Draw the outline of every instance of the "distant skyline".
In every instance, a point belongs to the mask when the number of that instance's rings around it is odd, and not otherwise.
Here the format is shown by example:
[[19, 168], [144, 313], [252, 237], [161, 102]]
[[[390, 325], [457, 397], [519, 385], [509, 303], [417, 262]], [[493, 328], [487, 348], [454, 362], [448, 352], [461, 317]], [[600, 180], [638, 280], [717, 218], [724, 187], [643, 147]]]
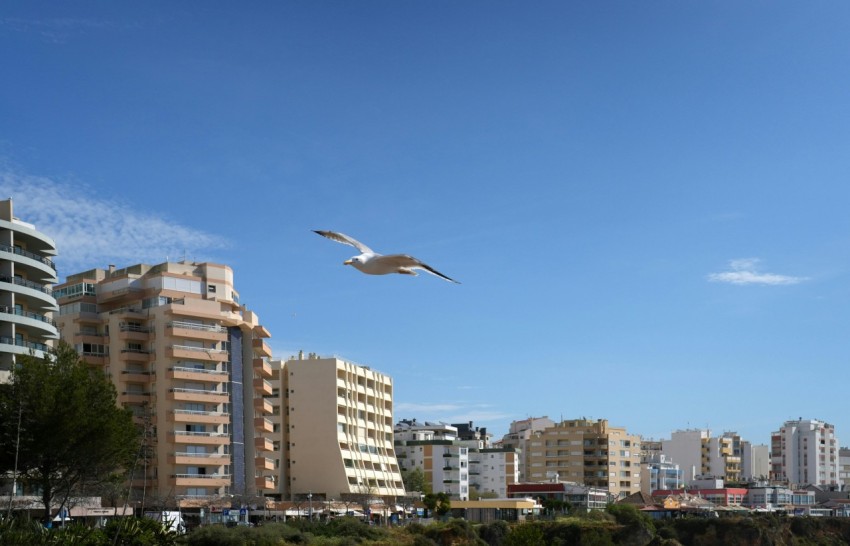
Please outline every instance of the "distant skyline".
[[[772, 3], [367, 2], [166, 3], [33, 2], [7, 5], [0, 15], [0, 47], [5, 84], [0, 89], [0, 196], [14, 198], [15, 214], [57, 240], [60, 278], [91, 268], [185, 259], [229, 264], [242, 300], [269, 329], [276, 359], [309, 352], [339, 356], [394, 377], [395, 419], [472, 422], [500, 437], [514, 420], [547, 415], [552, 419], [601, 418], [648, 438], [667, 438], [678, 428], [736, 431], [752, 443], [764, 443], [787, 420], [801, 417], [833, 423], [841, 444], [850, 445], [850, 425], [841, 394], [850, 377], [847, 326], [850, 322], [850, 214], [850, 115], [846, 2]], [[462, 283], [452, 285], [430, 275], [369, 277], [342, 265], [347, 253], [311, 230], [341, 231], [387, 253], [408, 252]]]

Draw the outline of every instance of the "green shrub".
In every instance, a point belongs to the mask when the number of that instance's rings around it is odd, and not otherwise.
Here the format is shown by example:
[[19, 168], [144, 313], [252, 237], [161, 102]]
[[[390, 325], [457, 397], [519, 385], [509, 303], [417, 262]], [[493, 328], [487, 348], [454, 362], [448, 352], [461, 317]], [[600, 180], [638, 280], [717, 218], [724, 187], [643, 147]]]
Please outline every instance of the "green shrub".
[[502, 542], [502, 546], [543, 546], [548, 544], [544, 539], [544, 534], [539, 525], [534, 523], [522, 523], [512, 528]]
[[510, 528], [507, 522], [500, 520], [487, 524], [480, 525], [477, 530], [479, 538], [485, 542], [490, 546], [500, 546], [503, 540], [507, 535]]

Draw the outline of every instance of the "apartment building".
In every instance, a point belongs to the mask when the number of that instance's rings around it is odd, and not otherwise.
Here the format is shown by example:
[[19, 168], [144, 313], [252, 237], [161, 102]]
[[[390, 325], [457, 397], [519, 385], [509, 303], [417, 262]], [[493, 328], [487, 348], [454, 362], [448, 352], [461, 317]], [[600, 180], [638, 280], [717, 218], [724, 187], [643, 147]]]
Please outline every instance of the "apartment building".
[[130, 409], [143, 427], [146, 457], [139, 465], [131, 479], [131, 500], [146, 499], [147, 503], [186, 507], [208, 505], [230, 495], [240, 499], [260, 497], [277, 491], [273, 454], [271, 410], [271, 351], [264, 339], [270, 336], [256, 315], [240, 303], [232, 270], [225, 265], [185, 261], [150, 265], [140, 264], [120, 269], [95, 269], [71, 275], [53, 290], [60, 306], [57, 321], [62, 338], [73, 345], [89, 365], [103, 367], [116, 386], [119, 404]]
[[493, 495], [499, 498], [507, 498], [509, 485], [519, 482], [519, 457], [515, 448], [508, 446], [493, 446], [492, 441], [492, 435], [486, 431], [486, 427], [477, 427], [470, 421], [466, 423], [454, 423], [450, 425], [456, 429], [459, 443], [469, 448], [469, 479], [470, 493], [475, 491], [483, 495]]
[[535, 431], [529, 441], [529, 452], [530, 482], [544, 481], [555, 472], [564, 480], [606, 489], [615, 497], [625, 497], [640, 490], [641, 436], [628, 434], [626, 428], [609, 426], [606, 419], [593, 420], [583, 419], [563, 421], [540, 431]]
[[711, 431], [706, 429], [675, 430], [671, 435], [671, 440], [662, 440], [662, 452], [678, 463], [683, 472], [684, 485], [689, 485], [699, 478], [720, 478], [727, 482], [739, 482], [741, 478], [741, 465], [742, 441], [739, 435], [733, 432], [725, 432], [720, 436], [712, 436]]
[[0, 382], [7, 381], [9, 373], [19, 356], [33, 354], [41, 359], [60, 335], [52, 315], [59, 309], [50, 286], [58, 281], [56, 267], [52, 259], [56, 254], [56, 246], [51, 238], [37, 230], [34, 225], [14, 217], [12, 199], [0, 200]]
[[474, 488], [481, 494], [491, 494], [498, 498], [508, 498], [508, 488], [512, 485], [519, 482], [519, 455], [513, 448], [507, 447], [500, 448], [469, 448], [469, 480], [470, 488]]
[[850, 448], [846, 447], [839, 447], [839, 482], [843, 490], [847, 490], [850, 489]]
[[395, 450], [401, 469], [405, 471], [417, 468], [422, 470], [434, 493], [444, 492], [452, 498], [459, 500], [469, 500], [470, 468], [469, 447], [463, 442], [459, 440], [457, 428], [445, 423], [425, 422], [421, 423], [414, 420], [401, 420], [395, 426]]
[[791, 485], [805, 485], [809, 484], [839, 486], [839, 443], [833, 425], [816, 419], [787, 420], [781, 428], [771, 434], [771, 479], [776, 482]]
[[765, 444], [753, 444], [748, 441], [741, 441], [741, 480], [744, 482], [754, 482], [767, 480], [770, 473], [770, 456], [769, 447]]
[[555, 426], [555, 422], [550, 419], [546, 416], [541, 417], [532, 417], [522, 420], [513, 421], [510, 425], [508, 433], [504, 435], [500, 443], [501, 447], [512, 448], [518, 453], [519, 463], [518, 473], [519, 475], [517, 482], [522, 482], [529, 481], [531, 475], [530, 460], [527, 454], [529, 453], [529, 443], [534, 433], [542, 431], [547, 428]]
[[280, 443], [280, 493], [282, 499], [354, 500], [363, 504], [379, 498], [390, 503], [405, 494], [398, 462], [393, 447], [393, 383], [391, 377], [366, 367], [334, 357], [322, 358], [310, 353], [306, 358], [301, 353], [298, 358], [272, 364], [281, 370], [278, 378], [280, 431], [276, 438]]

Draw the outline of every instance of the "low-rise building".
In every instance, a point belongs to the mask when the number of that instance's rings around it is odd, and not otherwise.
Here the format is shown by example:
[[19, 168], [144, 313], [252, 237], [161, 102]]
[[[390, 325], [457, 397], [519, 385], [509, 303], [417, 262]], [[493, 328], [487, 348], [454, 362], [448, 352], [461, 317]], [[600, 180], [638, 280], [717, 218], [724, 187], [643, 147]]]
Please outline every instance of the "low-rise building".
[[508, 498], [534, 498], [541, 504], [547, 500], [555, 500], [569, 503], [574, 508], [582, 508], [586, 510], [603, 510], [611, 500], [609, 493], [606, 489], [568, 482], [561, 482], [555, 477], [552, 481], [532, 483], [526, 482], [514, 484], [508, 487]]

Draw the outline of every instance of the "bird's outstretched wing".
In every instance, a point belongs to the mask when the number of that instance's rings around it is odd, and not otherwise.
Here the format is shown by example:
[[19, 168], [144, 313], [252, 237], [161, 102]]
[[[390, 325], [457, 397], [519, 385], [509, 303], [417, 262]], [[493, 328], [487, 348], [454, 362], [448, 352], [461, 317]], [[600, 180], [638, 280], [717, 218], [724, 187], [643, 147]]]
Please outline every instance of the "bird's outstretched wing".
[[421, 269], [450, 282], [458, 284], [461, 283], [441, 273], [435, 269], [416, 258], [412, 256], [404, 254], [395, 254], [391, 255], [384, 255], [374, 259], [382, 264], [391, 265], [397, 268], [412, 269]]
[[351, 237], [341, 233], [330, 231], [312, 230], [316, 233], [331, 240], [352, 246], [358, 249], [362, 253], [367, 254], [375, 254], [370, 248]]

